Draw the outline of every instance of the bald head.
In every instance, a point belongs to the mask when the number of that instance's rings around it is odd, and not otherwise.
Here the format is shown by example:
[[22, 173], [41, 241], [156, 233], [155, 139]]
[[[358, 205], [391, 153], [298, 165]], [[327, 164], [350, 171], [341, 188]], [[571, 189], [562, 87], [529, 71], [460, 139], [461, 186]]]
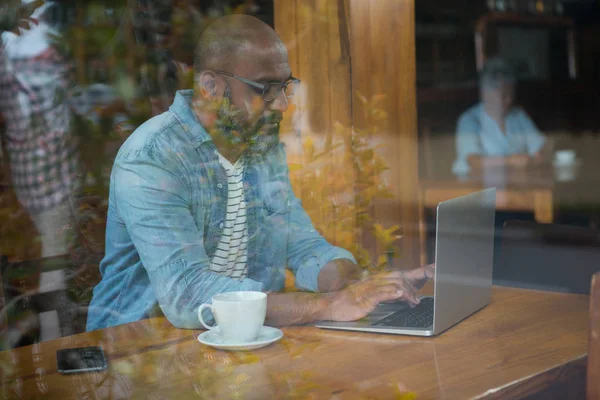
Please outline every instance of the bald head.
[[268, 25], [256, 18], [248, 15], [238, 14], [220, 18], [207, 27], [202, 34], [195, 51], [194, 66], [196, 73], [207, 70], [232, 72], [235, 66], [243, 60], [251, 60], [253, 55], [264, 50], [286, 52], [285, 46], [274, 30]]

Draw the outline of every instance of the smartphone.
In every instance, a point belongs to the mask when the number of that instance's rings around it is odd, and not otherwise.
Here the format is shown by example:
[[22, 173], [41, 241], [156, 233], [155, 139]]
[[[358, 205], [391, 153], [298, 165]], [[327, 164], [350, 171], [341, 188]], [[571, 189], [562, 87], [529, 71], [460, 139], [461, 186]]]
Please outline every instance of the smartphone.
[[96, 346], [94, 347], [88, 347], [65, 349], [57, 350], [57, 359], [58, 371], [63, 374], [69, 374], [96, 371], [101, 371], [107, 369], [107, 360], [101, 347]]

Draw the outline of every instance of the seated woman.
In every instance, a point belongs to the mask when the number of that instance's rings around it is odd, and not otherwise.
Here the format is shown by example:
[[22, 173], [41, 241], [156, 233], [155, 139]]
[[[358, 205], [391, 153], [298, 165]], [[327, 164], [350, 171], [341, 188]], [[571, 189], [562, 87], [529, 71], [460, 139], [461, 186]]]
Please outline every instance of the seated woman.
[[548, 149], [548, 142], [529, 117], [521, 108], [513, 106], [515, 80], [515, 76], [510, 65], [502, 59], [494, 58], [487, 62], [480, 76], [480, 88], [481, 102], [464, 112], [458, 120], [456, 140], [457, 158], [453, 166], [453, 172], [458, 175], [464, 175], [470, 172], [471, 168], [502, 166], [524, 167], [533, 163], [539, 163]]

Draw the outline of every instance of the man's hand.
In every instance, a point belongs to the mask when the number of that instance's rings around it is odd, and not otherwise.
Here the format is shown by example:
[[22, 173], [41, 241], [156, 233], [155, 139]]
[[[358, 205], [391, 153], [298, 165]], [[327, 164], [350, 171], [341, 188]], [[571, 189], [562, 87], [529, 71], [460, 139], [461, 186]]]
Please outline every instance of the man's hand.
[[350, 260], [346, 259], [336, 259], [325, 265], [321, 270], [318, 276], [318, 286], [319, 292], [331, 292], [338, 291], [353, 283], [360, 281], [363, 270]]
[[404, 273], [404, 278], [417, 290], [421, 289], [427, 281], [429, 279], [433, 279], [435, 274], [435, 264], [429, 264], [429, 265], [419, 268], [408, 271]]
[[340, 291], [329, 294], [329, 304], [326, 318], [333, 321], [352, 321], [362, 318], [372, 311], [380, 302], [402, 299], [413, 305], [419, 304], [419, 300], [416, 296], [417, 290], [421, 288], [428, 279], [434, 276], [434, 265], [430, 265], [406, 272], [398, 271], [388, 272], [371, 275], [361, 282], [353, 284]]

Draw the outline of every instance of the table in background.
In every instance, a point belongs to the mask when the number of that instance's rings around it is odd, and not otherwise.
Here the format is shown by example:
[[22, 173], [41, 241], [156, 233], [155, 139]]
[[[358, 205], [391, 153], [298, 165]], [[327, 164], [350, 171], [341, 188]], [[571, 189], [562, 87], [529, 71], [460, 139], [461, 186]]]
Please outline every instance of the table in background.
[[449, 174], [430, 179], [424, 179], [420, 181], [422, 206], [435, 209], [440, 202], [488, 188], [497, 187], [497, 209], [504, 211], [529, 211], [534, 213], [536, 221], [548, 223], [553, 222], [553, 198], [557, 185], [554, 175], [549, 171], [533, 169], [525, 171], [501, 168], [493, 168], [483, 173], [479, 173], [466, 177], [458, 177]]
[[[585, 169], [583, 165], [579, 165], [571, 170], [565, 171], [548, 166], [523, 170], [508, 168], [490, 168], [484, 172], [480, 171], [466, 177], [457, 177], [448, 172], [432, 178], [422, 179], [420, 183], [420, 247], [425, 250], [428, 231], [425, 216], [425, 209], [436, 209], [440, 202], [462, 196], [492, 187], [497, 187], [496, 207], [497, 211], [519, 211], [532, 212], [536, 221], [540, 223], [553, 223], [557, 210], [580, 210], [595, 219], [600, 208], [600, 172]], [[422, 250], [421, 262], [426, 262], [426, 252]]]
[[[428, 338], [322, 330], [312, 327], [290, 327], [284, 329], [285, 338], [269, 347], [251, 352], [223, 352], [201, 345], [196, 339], [198, 331], [174, 329], [165, 318], [156, 318], [87, 333], [0, 353], [5, 373], [2, 394], [8, 398], [78, 398], [95, 393], [97, 398], [253, 398], [260, 399], [277, 398], [402, 398], [399, 394], [406, 391], [415, 393], [418, 399], [441, 398], [493, 398], [504, 396], [512, 398], [547, 391], [564, 399], [567, 392], [576, 397], [584, 387], [588, 326], [588, 296], [540, 292], [518, 289], [494, 288], [492, 304], [436, 338]], [[102, 372], [65, 376], [56, 372], [56, 349], [101, 344], [109, 359], [109, 370]]]

